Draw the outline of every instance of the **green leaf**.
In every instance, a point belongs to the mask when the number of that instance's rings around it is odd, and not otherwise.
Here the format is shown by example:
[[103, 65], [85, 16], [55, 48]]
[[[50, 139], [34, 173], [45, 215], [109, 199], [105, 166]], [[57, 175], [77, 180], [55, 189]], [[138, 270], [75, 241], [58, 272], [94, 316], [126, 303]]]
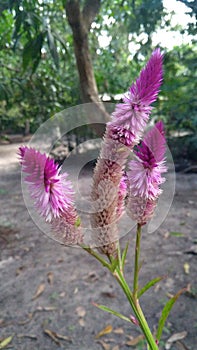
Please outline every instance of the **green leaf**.
[[117, 267], [119, 262], [118, 258], [111, 260], [111, 271], [114, 272], [116, 268]]
[[24, 47], [23, 52], [23, 69], [26, 70], [31, 63], [33, 72], [35, 72], [36, 69], [39, 63], [41, 56], [41, 50], [43, 42], [44, 36], [43, 38], [43, 33], [40, 33], [38, 36], [33, 39], [29, 40]]
[[10, 336], [4, 339], [0, 342], [0, 349], [3, 349], [7, 347], [7, 346], [12, 340], [14, 336], [13, 334], [12, 336]]
[[58, 32], [54, 31], [53, 32], [53, 36], [60, 42], [64, 49], [65, 49], [66, 53], [68, 53], [68, 49], [66, 43], [63, 38]]
[[174, 304], [181, 294], [185, 292], [186, 290], [186, 288], [182, 289], [167, 302], [162, 311], [162, 313], [159, 321], [158, 328], [156, 336], [156, 339], [159, 341], [161, 337], [164, 326], [170, 312]]
[[78, 217], [75, 222], [75, 227], [77, 227], [77, 228], [81, 225], [81, 221], [80, 217]]
[[138, 298], [139, 298], [149, 289], [157, 283], [161, 281], [161, 280], [165, 278], [165, 276], [161, 276], [163, 277], [158, 277], [153, 279], [146, 284], [138, 293]]
[[126, 257], [127, 255], [129, 245], [129, 241], [128, 241], [123, 252], [122, 257], [122, 265], [123, 269], [124, 269]]
[[56, 45], [55, 46], [55, 42], [54, 37], [49, 28], [48, 27], [47, 33], [47, 37], [49, 49], [52, 57], [55, 64], [56, 68], [59, 68], [59, 58]]
[[179, 237], [184, 237], [184, 234], [180, 232], [175, 232], [174, 231], [170, 232], [171, 237], [172, 236]]
[[100, 304], [93, 303], [93, 305], [102, 310], [112, 314], [128, 322], [132, 323], [131, 319], [130, 319], [127, 317], [121, 314], [120, 313], [113, 310], [103, 305], [98, 305]]

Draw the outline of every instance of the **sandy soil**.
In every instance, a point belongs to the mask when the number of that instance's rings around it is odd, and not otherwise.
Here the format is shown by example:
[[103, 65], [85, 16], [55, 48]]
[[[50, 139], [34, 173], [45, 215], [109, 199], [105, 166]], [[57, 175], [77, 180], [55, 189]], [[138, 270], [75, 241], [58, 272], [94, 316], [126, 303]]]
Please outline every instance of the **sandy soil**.
[[[80, 249], [64, 247], [42, 234], [32, 221], [23, 201], [20, 182], [20, 168], [17, 162], [16, 155], [18, 144], [0, 145], [0, 342], [10, 336], [14, 336], [6, 348], [17, 350], [53, 350], [61, 348], [71, 350], [114, 350], [145, 349], [144, 345], [138, 343], [140, 332], [136, 326], [125, 323], [114, 316], [98, 310], [92, 305], [93, 301], [110, 307], [128, 316], [131, 312], [122, 292], [108, 272], [104, 269], [90, 256]], [[142, 285], [150, 279], [162, 275], [166, 275], [165, 279], [147, 293], [142, 299], [142, 307], [152, 327], [156, 326], [162, 307], [169, 297], [185, 286], [190, 290], [182, 295], [175, 306], [168, 320], [159, 349], [165, 349], [166, 340], [176, 333], [182, 333], [183, 338], [172, 344], [171, 349], [195, 350], [197, 345], [197, 318], [196, 314], [197, 282], [197, 234], [196, 229], [197, 218], [196, 214], [197, 202], [197, 174], [178, 174], [176, 181], [176, 191], [173, 203], [167, 218], [155, 233], [143, 235], [141, 256], [143, 261], [143, 265], [140, 274], [140, 284]], [[126, 268], [126, 274], [131, 281], [132, 275], [132, 265], [134, 242], [134, 232], [130, 232], [120, 243], [124, 245], [129, 238], [131, 242]], [[109, 325], [107, 334], [95, 339], [96, 334]], [[84, 192], [89, 185], [84, 173]], [[132, 340], [136, 340], [138, 345], [132, 347]]]

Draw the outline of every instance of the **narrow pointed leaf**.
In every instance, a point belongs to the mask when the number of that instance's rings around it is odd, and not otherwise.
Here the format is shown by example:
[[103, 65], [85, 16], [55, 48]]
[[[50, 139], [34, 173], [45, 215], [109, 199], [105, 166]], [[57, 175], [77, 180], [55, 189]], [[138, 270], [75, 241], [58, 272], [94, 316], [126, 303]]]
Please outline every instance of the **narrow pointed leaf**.
[[181, 294], [185, 292], [186, 291], [185, 287], [184, 289], [182, 289], [167, 302], [162, 311], [162, 313], [159, 322], [156, 338], [159, 341], [161, 337], [164, 326], [167, 319], [172, 308], [174, 304]]
[[122, 264], [124, 270], [125, 262], [127, 255], [129, 245], [129, 241], [128, 241], [123, 252], [122, 257]]
[[59, 58], [56, 45], [53, 34], [51, 32], [49, 28], [47, 32], [47, 37], [49, 49], [55, 65], [58, 70], [59, 67]]
[[29, 40], [25, 45], [23, 51], [23, 69], [25, 71], [29, 65], [30, 66], [32, 67], [33, 74], [34, 73], [40, 61], [41, 57], [41, 51], [43, 43], [44, 37], [43, 38], [43, 33], [41, 33], [36, 37], [34, 38]]
[[111, 264], [111, 271], [114, 272], [116, 268], [117, 267], [119, 262], [118, 259], [114, 259]]
[[7, 346], [12, 340], [14, 336], [13, 334], [12, 336], [10, 336], [4, 339], [0, 342], [0, 349], [3, 349], [7, 347]]
[[113, 310], [103, 305], [98, 305], [100, 304], [93, 303], [93, 305], [102, 310], [112, 314], [126, 321], [131, 323], [131, 319], [130, 319], [127, 317], [121, 314], [120, 313]]
[[138, 298], [140, 298], [146, 291], [152, 287], [157, 283], [161, 281], [161, 280], [165, 278], [165, 276], [161, 276], [163, 277], [158, 277], [148, 282], [138, 293]]
[[59, 33], [53, 30], [53, 35], [55, 38], [56, 39], [60, 42], [64, 49], [65, 49], [66, 53], [68, 53], [68, 49], [66, 45], [66, 43]]

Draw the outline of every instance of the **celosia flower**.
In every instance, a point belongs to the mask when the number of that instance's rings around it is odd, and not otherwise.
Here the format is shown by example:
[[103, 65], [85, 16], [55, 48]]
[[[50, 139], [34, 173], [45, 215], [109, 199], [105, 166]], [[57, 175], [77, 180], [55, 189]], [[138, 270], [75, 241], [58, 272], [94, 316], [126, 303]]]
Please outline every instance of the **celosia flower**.
[[164, 136], [163, 123], [159, 121], [146, 135], [141, 144], [134, 153], [136, 155], [136, 159], [131, 161], [129, 164], [128, 178], [129, 184], [129, 192], [128, 209], [133, 219], [137, 221], [140, 224], [144, 224], [152, 217], [159, 196], [162, 192], [160, 185], [166, 180], [162, 177], [162, 173], [166, 172], [167, 168], [165, 165], [165, 158], [164, 156], [166, 148], [166, 141]]
[[77, 224], [78, 219], [76, 211], [73, 204], [73, 192], [71, 184], [67, 179], [67, 173], [60, 174], [61, 169], [52, 159], [32, 148], [24, 147], [20, 147], [19, 152], [22, 168], [22, 170], [28, 175], [24, 178], [28, 185], [31, 197], [34, 199], [35, 206], [46, 221], [50, 222], [53, 232], [53, 236], [64, 244], [77, 244], [82, 243], [83, 238], [80, 230]]
[[150, 105], [156, 100], [162, 80], [162, 56], [160, 50], [156, 49], [153, 53], [145, 68], [141, 72], [140, 76], [136, 81], [130, 88], [127, 94], [123, 99], [124, 103], [118, 104], [112, 116], [112, 121], [108, 125], [108, 135], [115, 140], [117, 140], [122, 143], [131, 148], [138, 143], [141, 137], [147, 123], [152, 108]]
[[67, 180], [67, 173], [60, 174], [60, 169], [53, 159], [51, 159], [44, 154], [42, 154], [38, 151], [32, 148], [24, 147], [20, 147], [19, 149], [21, 160], [22, 168], [25, 173], [28, 174], [25, 178], [26, 183], [28, 183], [31, 195], [35, 202], [36, 207], [45, 220], [51, 222], [52, 219], [58, 217], [63, 214], [67, 217], [67, 221], [73, 224], [75, 218], [70, 213], [70, 208], [72, 204], [73, 198], [73, 192], [70, 181]]
[[[153, 53], [149, 61], [137, 80], [130, 88], [127, 96], [124, 97], [124, 103], [118, 104], [112, 116], [111, 120], [107, 125], [105, 134], [101, 148], [101, 152], [94, 172], [92, 194], [92, 198], [94, 202], [95, 213], [91, 217], [91, 223], [94, 230], [96, 243], [100, 246], [101, 251], [108, 255], [112, 255], [116, 249], [116, 241], [118, 237], [117, 227], [116, 223], [123, 211], [124, 203], [124, 196], [121, 187], [123, 184], [122, 179], [126, 162], [130, 152], [138, 142], [144, 130], [152, 108], [150, 104], [156, 100], [162, 80], [162, 56], [158, 48]], [[113, 196], [109, 196], [110, 190], [110, 185], [113, 190]], [[98, 209], [98, 203], [102, 203], [103, 207]], [[102, 191], [99, 189], [102, 183]]]

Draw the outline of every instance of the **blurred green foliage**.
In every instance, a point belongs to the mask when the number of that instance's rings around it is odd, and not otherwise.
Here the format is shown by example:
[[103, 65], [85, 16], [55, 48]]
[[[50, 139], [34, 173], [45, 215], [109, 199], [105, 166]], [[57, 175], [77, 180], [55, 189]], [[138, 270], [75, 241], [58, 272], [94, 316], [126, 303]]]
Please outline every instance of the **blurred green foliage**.
[[[76, 68], [72, 33], [67, 21], [63, 2], [59, 0], [55, 1], [25, 0], [3, 0], [0, 6], [0, 64], [1, 68], [0, 85], [0, 132], [29, 132], [34, 132], [41, 123], [62, 109], [81, 103], [78, 76]], [[101, 0], [101, 9], [91, 29], [89, 40], [95, 75], [100, 95], [108, 94], [113, 99], [116, 94], [125, 92], [132, 82], [138, 75], [141, 68], [153, 49], [152, 38], [154, 32], [159, 28], [171, 28], [171, 23], [164, 10], [162, 0], [116, 0], [112, 2], [108, 0]], [[190, 44], [174, 47], [170, 52], [165, 52], [164, 69], [164, 82], [160, 96], [152, 115], [156, 118], [161, 118], [166, 122], [168, 132], [190, 132], [195, 135], [197, 128], [197, 99], [196, 95], [197, 79], [196, 41], [194, 36], [197, 32], [195, 24], [188, 24], [187, 32], [193, 35]], [[108, 45], [102, 45], [102, 36], [107, 37], [109, 41]], [[180, 32], [186, 31], [180, 24]], [[195, 9], [191, 9], [191, 15], [195, 14]]]

